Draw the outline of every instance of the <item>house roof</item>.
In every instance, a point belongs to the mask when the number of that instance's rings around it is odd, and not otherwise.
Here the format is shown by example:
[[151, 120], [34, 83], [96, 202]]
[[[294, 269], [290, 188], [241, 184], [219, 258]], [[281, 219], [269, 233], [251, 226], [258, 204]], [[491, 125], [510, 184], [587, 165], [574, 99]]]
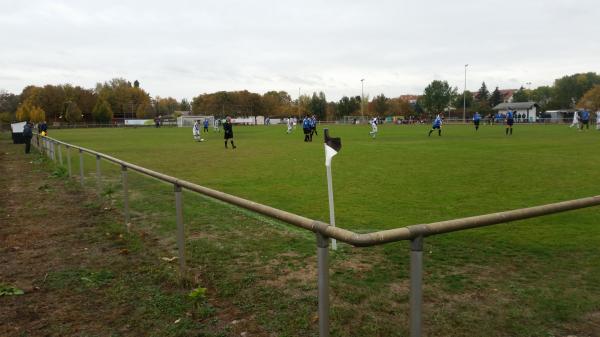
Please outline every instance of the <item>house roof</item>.
[[521, 110], [524, 109], [530, 109], [535, 106], [539, 108], [539, 105], [535, 102], [531, 101], [529, 102], [521, 102], [505, 103], [501, 103], [492, 108], [494, 109], [492, 110], [505, 110], [509, 108]]

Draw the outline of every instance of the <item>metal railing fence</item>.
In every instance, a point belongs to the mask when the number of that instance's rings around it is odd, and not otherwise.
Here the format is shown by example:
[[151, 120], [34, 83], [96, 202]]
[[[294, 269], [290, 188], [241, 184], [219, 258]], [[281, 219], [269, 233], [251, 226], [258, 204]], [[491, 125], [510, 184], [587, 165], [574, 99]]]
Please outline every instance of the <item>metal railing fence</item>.
[[129, 169], [173, 185], [174, 191], [177, 230], [176, 234], [180, 272], [184, 272], [186, 267], [182, 188], [229, 203], [316, 233], [318, 272], [318, 301], [319, 333], [321, 337], [329, 336], [329, 243], [331, 238], [358, 247], [367, 247], [405, 240], [410, 241], [410, 261], [409, 328], [411, 337], [422, 337], [422, 315], [423, 245], [425, 237], [498, 224], [600, 205], [600, 195], [526, 208], [425, 224], [420, 224], [368, 233], [358, 233], [338, 227], [334, 227], [325, 222], [311, 219], [176, 178], [130, 163], [96, 151], [66, 143], [52, 138], [35, 135], [34, 146], [54, 161], [63, 164], [61, 146], [65, 147], [67, 154], [67, 166], [69, 177], [73, 177], [71, 149], [77, 150], [79, 155], [79, 181], [84, 187], [84, 164], [83, 155], [88, 154], [96, 158], [96, 169], [97, 187], [100, 186], [101, 172], [100, 163], [102, 159], [120, 166], [123, 192], [123, 208], [125, 223], [128, 231], [130, 218], [128, 184], [128, 174]]

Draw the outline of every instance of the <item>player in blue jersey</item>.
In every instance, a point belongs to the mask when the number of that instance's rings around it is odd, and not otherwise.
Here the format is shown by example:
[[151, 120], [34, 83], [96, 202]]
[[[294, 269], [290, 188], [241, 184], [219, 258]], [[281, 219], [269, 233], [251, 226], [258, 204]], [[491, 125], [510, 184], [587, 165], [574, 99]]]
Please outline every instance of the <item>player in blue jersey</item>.
[[506, 114], [506, 118], [505, 121], [506, 127], [505, 134], [508, 135], [512, 135], [513, 133], [514, 116], [514, 112], [509, 108]]
[[477, 112], [476, 111], [473, 117], [473, 121], [475, 128], [476, 132], [478, 129], [480, 124], [481, 118], [480, 114]]
[[310, 119], [310, 141], [312, 142], [313, 135], [318, 135], [316, 128], [317, 124], [317, 120], [315, 115], [313, 115]]
[[204, 132], [209, 132], [209, 122], [208, 118], [205, 118], [203, 122], [203, 128]]
[[588, 109], [584, 109], [581, 113], [580, 120], [581, 118], [580, 129], [582, 131], [585, 125], [586, 129], [589, 129], [589, 125], [590, 113], [586, 110]]
[[311, 137], [311, 120], [307, 115], [303, 120], [302, 126], [303, 124], [304, 140], [306, 142], [308, 142], [312, 140]]
[[443, 114], [441, 113], [439, 114], [438, 114], [434, 121], [432, 125], [432, 129], [429, 132], [428, 136], [431, 136], [432, 132], [436, 129], [438, 130], [438, 136], [441, 136], [441, 130], [443, 118]]

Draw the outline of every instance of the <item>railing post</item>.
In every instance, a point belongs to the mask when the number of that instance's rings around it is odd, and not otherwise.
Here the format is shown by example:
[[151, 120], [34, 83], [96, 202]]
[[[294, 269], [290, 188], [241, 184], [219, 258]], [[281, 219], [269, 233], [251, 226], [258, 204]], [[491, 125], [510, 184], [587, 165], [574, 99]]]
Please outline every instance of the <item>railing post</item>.
[[182, 190], [181, 185], [174, 184], [175, 199], [176, 207], [177, 236], [177, 243], [179, 256], [180, 272], [183, 275], [185, 268], [185, 247], [184, 234], [183, 213]]
[[410, 337], [422, 337], [422, 289], [423, 267], [423, 236], [419, 236], [411, 239], [410, 266]]
[[329, 337], [329, 238], [320, 233], [316, 232], [317, 244], [318, 274], [318, 309], [319, 331], [319, 337]]
[[128, 233], [130, 229], [130, 222], [129, 208], [128, 191], [127, 169], [127, 167], [123, 165], [121, 167], [122, 176], [123, 190], [123, 197], [124, 213], [125, 223]]
[[84, 165], [83, 152], [80, 148], [79, 150], [80, 168], [80, 181], [82, 188], [84, 185]]
[[60, 143], [56, 143], [57, 152], [58, 152], [59, 163], [62, 167], [63, 164], [63, 161], [61, 148]]
[[96, 155], [96, 169], [97, 187], [97, 191], [98, 195], [101, 195], [101, 186], [102, 188], [101, 181], [101, 166], [100, 162], [101, 158], [100, 155]]
[[50, 142], [51, 146], [51, 157], [54, 162], [56, 162], [55, 147], [55, 143], [52, 139]]
[[69, 178], [73, 177], [72, 176], [72, 172], [71, 157], [70, 147], [67, 145], [66, 144], [67, 156], [67, 162]]

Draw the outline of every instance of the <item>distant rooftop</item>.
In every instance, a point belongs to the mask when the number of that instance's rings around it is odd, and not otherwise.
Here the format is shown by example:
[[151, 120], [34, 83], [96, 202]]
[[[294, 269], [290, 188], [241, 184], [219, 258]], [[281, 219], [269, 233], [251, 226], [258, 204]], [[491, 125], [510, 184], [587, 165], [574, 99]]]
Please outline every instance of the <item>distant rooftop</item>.
[[535, 106], [538, 107], [540, 106], [535, 102], [531, 101], [529, 102], [519, 102], [505, 103], [501, 103], [492, 108], [494, 109], [492, 110], [505, 110], [510, 108], [513, 109], [523, 110], [524, 109], [530, 109]]

